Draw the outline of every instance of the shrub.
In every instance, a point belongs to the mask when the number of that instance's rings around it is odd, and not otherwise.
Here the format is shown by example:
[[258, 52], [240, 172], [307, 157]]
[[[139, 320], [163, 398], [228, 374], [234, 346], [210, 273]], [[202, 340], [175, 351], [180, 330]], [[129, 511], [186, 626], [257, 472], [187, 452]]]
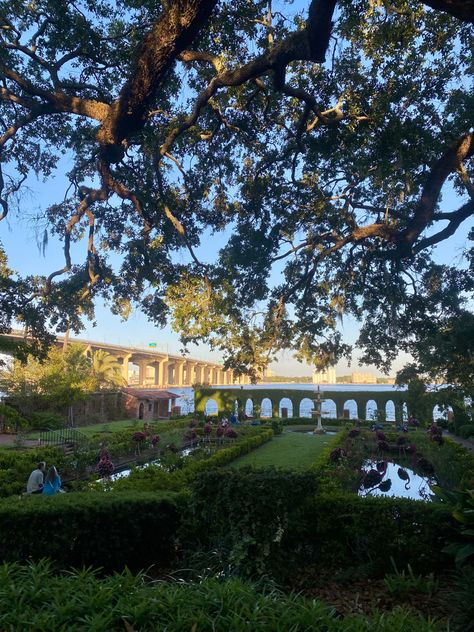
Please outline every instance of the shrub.
[[41, 411], [37, 412], [32, 412], [28, 414], [28, 420], [29, 426], [33, 429], [52, 429], [52, 430], [60, 428], [65, 425], [64, 418], [60, 415], [56, 413], [49, 411]]
[[458, 430], [458, 435], [465, 439], [469, 439], [470, 437], [474, 437], [474, 424], [465, 424], [461, 426], [460, 426]]
[[20, 428], [26, 428], [28, 424], [27, 420], [14, 408], [6, 404], [0, 404], [0, 431], [5, 433], [10, 432], [16, 432]]
[[244, 576], [271, 574], [282, 577], [289, 569], [293, 547], [297, 546], [298, 536], [304, 523], [304, 508], [308, 498], [315, 491], [315, 476], [313, 472], [295, 473], [268, 468], [259, 470], [244, 468], [237, 470], [214, 470], [202, 473], [191, 484], [191, 497], [193, 521], [189, 541], [194, 548], [198, 537], [199, 545], [205, 549], [218, 551], [225, 563], [237, 573]]
[[423, 503], [406, 499], [394, 498], [361, 497], [347, 494], [316, 496], [305, 510], [304, 519], [305, 532], [301, 542], [306, 560], [312, 559], [322, 567], [336, 568], [365, 566], [372, 574], [383, 575], [392, 570], [392, 557], [398, 568], [405, 568], [409, 562], [416, 572], [427, 573], [450, 564], [449, 558], [442, 550], [446, 542], [452, 539], [455, 529], [449, 508], [436, 504]]
[[0, 503], [0, 561], [35, 560], [47, 556], [64, 568], [71, 566], [89, 566], [102, 567], [107, 570], [121, 570], [126, 565], [131, 568], [140, 569], [154, 564], [163, 565], [168, 563], [174, 554], [174, 535], [180, 523], [180, 514], [175, 496], [168, 494], [143, 494], [134, 492], [120, 494], [70, 493], [51, 497], [33, 496], [5, 500]]
[[196, 583], [174, 582], [149, 583], [144, 575], [134, 576], [127, 571], [100, 579], [90, 569], [61, 574], [56, 573], [45, 560], [38, 564], [23, 565], [13, 564], [0, 566], [2, 629], [22, 632], [28, 630], [47, 630], [51, 632], [66, 630], [99, 630], [122, 631], [127, 630], [180, 632], [193, 630], [197, 632], [232, 631], [273, 632], [277, 630], [300, 631], [319, 630], [327, 632], [388, 632], [439, 632], [442, 626], [402, 609], [390, 613], [375, 613], [370, 616], [354, 615], [343, 618], [334, 610], [315, 600], [292, 594], [286, 595], [271, 587], [264, 587], [236, 580], [204, 579]]
[[30, 473], [36, 466], [39, 461], [46, 461], [47, 466], [54, 464], [61, 473], [66, 460], [64, 452], [57, 448], [47, 447], [31, 449], [25, 452], [20, 452], [4, 451], [0, 452], [0, 497], [4, 497], [21, 494], [26, 491], [26, 484]]

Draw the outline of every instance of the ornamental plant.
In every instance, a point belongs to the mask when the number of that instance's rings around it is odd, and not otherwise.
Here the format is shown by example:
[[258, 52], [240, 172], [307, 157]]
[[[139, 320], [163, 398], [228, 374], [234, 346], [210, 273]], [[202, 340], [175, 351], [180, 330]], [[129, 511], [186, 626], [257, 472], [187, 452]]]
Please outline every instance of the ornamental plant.
[[135, 432], [132, 436], [132, 439], [138, 443], [142, 442], [146, 439], [146, 435], [144, 432], [138, 431], [139, 432]]
[[158, 435], [153, 435], [151, 439], [151, 444], [153, 448], [157, 448], [156, 447], [160, 441], [160, 436]]
[[225, 432], [225, 437], [229, 439], [235, 440], [237, 437], [238, 436], [236, 431], [232, 428], [227, 428], [227, 429]]
[[329, 459], [332, 463], [339, 463], [348, 456], [346, 452], [342, 447], [338, 447], [333, 450], [330, 454]]
[[115, 467], [113, 463], [108, 455], [104, 455], [100, 459], [96, 469], [98, 473], [101, 478], [108, 478], [113, 474]]
[[137, 431], [139, 432], [135, 432], [132, 436], [132, 440], [137, 443], [136, 444], [136, 448], [135, 453], [139, 455], [140, 453], [140, 445], [144, 442], [146, 438], [146, 434], [143, 432]]

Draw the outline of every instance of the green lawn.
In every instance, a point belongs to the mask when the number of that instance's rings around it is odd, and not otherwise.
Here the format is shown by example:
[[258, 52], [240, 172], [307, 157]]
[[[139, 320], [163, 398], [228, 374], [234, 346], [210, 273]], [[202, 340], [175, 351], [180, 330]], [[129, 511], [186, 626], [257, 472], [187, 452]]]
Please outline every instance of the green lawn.
[[313, 464], [317, 456], [333, 437], [330, 435], [316, 435], [286, 431], [283, 434], [276, 437], [259, 448], [233, 462], [230, 466], [238, 468], [245, 466], [265, 467], [269, 466], [273, 466], [291, 469], [303, 469]]
[[[126, 419], [117, 421], [101, 422], [96, 424], [85, 426], [79, 426], [75, 429], [88, 436], [91, 436], [96, 433], [101, 432], [105, 434], [127, 429], [130, 430], [139, 431], [143, 430], [144, 420], [136, 420]], [[38, 439], [40, 434], [38, 430], [30, 432], [26, 436], [27, 439]], [[151, 422], [153, 425], [157, 424], [159, 429], [160, 420]], [[162, 420], [165, 424], [171, 420], [168, 419]]]

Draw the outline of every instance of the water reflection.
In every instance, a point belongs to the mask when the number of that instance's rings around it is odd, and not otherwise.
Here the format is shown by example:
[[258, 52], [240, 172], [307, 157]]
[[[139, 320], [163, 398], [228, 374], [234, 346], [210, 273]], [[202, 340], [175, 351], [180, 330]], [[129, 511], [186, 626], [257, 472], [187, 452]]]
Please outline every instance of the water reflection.
[[430, 502], [434, 496], [431, 491], [431, 486], [436, 485], [436, 481], [434, 477], [423, 477], [415, 473], [412, 469], [393, 462], [384, 461], [366, 460], [362, 465], [362, 470], [365, 474], [363, 478], [361, 486], [358, 491], [358, 496], [382, 496], [399, 497]]
[[[113, 481], [117, 480], [121, 478], [125, 478], [129, 476], [133, 470], [141, 470], [151, 466], [163, 467], [159, 458], [144, 464], [135, 466], [132, 471], [132, 468], [127, 468], [116, 472], [109, 477], [108, 476], [108, 481]], [[180, 450], [179, 454], [182, 457], [188, 457], [191, 453], [197, 449], [197, 445]], [[103, 479], [98, 479], [97, 483], [103, 481]]]

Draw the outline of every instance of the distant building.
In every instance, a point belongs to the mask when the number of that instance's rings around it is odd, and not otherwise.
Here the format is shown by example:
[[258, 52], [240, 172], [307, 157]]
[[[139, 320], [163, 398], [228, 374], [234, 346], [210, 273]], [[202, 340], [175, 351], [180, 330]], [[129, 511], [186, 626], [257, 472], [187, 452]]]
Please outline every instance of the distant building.
[[352, 384], [376, 384], [377, 380], [376, 376], [370, 373], [358, 371], [352, 373]]
[[336, 384], [336, 372], [335, 367], [329, 367], [321, 371], [313, 370], [312, 376], [312, 380], [314, 384]]

